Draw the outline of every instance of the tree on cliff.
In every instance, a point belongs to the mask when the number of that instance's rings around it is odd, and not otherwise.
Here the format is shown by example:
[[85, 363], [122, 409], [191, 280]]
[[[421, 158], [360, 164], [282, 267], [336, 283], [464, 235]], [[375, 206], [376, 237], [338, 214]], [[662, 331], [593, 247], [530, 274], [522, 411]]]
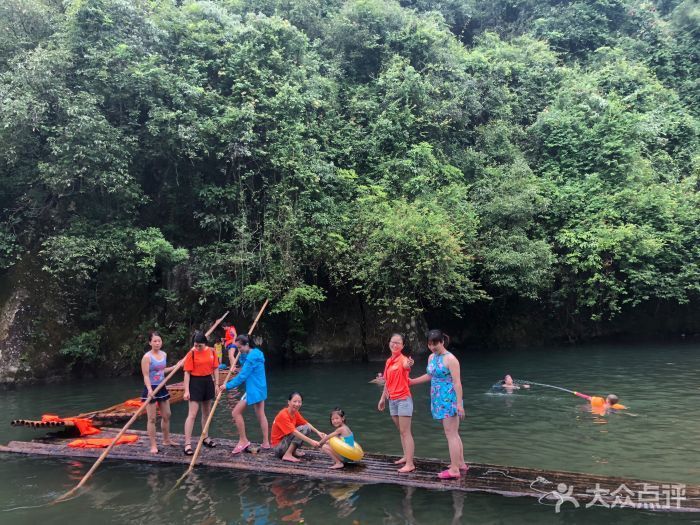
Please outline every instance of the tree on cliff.
[[478, 310], [495, 322], [507, 315], [539, 315], [556, 321], [560, 333], [580, 335], [590, 324], [613, 323], [620, 314], [652, 304], [697, 304], [700, 280], [699, 131], [697, 108], [697, 3], [690, 0], [641, 3], [634, 0], [528, 0], [524, 2], [339, 0], [318, 1], [230, 0], [178, 2], [111, 0], [9, 0], [0, 7], [0, 271], [9, 272], [22, 257], [31, 257], [52, 281], [47, 297], [66, 308], [66, 338], [101, 330], [105, 323], [122, 328], [99, 335], [102, 350], [122, 348], [134, 326], [195, 321], [205, 314], [271, 297], [279, 322], [291, 328], [287, 347], [303, 349], [307, 322], [328, 295], [356, 298], [389, 324], [430, 312], [449, 318]]

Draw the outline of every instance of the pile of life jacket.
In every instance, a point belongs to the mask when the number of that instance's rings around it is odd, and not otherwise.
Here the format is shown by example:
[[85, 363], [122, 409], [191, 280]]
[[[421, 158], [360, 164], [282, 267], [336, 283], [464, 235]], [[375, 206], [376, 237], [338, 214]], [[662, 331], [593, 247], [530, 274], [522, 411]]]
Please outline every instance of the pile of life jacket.
[[[41, 420], [42, 422], [73, 423], [80, 433], [81, 438], [68, 443], [68, 446], [74, 448], [107, 448], [112, 442], [114, 438], [87, 438], [83, 437], [97, 434], [102, 431], [92, 425], [92, 420], [88, 418], [82, 418], [72, 417], [62, 418], [54, 414], [43, 414]], [[136, 435], [130, 434], [120, 437], [116, 444], [117, 445], [135, 443], [140, 438]]]

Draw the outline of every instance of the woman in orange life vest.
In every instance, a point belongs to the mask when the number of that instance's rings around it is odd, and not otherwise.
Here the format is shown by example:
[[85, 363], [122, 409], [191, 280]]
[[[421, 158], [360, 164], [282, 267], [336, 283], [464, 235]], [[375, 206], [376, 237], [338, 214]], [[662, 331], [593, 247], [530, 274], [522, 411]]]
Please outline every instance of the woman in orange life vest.
[[[142, 402], [146, 401], [148, 397], [152, 395], [154, 390], [163, 380], [165, 374], [171, 371], [174, 367], [166, 367], [167, 354], [161, 350], [162, 346], [162, 338], [158, 332], [154, 331], [149, 334], [150, 350], [145, 353], [141, 361], [141, 367], [144, 383], [144, 388], [141, 398]], [[156, 438], [156, 419], [157, 413], [156, 406], [161, 411], [161, 427], [164, 445], [177, 446], [170, 438], [169, 426], [171, 413], [169, 403], [170, 395], [166, 387], [163, 387], [150, 402], [146, 408], [147, 414], [147, 430], [150, 442], [150, 451], [153, 455], [158, 453]]]
[[[184, 369], [185, 373], [184, 380], [184, 399], [188, 401], [188, 414], [185, 424], [185, 440], [184, 451], [185, 455], [193, 455], [191, 440], [194, 423], [198, 412], [201, 406], [202, 413], [201, 418], [202, 428], [204, 428], [210, 412], [212, 401], [215, 397], [215, 391], [216, 377], [219, 364], [214, 348], [207, 346], [208, 341], [205, 335], [198, 331], [193, 337], [193, 347], [185, 358]], [[211, 448], [216, 446], [208, 435], [203, 441], [204, 446]]]
[[584, 399], [585, 399], [591, 403], [591, 411], [596, 414], [603, 415], [610, 409], [619, 410], [623, 410], [627, 408], [625, 405], [619, 404], [619, 400], [618, 396], [614, 394], [610, 394], [605, 398], [598, 396], [591, 396], [577, 392], [574, 392], [575, 395]]
[[[235, 351], [237, 347], [235, 343], [235, 339], [237, 338], [237, 333], [236, 329], [234, 325], [224, 325], [224, 332], [225, 335], [224, 340], [224, 348], [227, 352], [229, 357], [229, 362], [232, 364], [235, 356]], [[239, 355], [239, 359], [238, 366], [242, 367], [244, 360], [243, 355]]]

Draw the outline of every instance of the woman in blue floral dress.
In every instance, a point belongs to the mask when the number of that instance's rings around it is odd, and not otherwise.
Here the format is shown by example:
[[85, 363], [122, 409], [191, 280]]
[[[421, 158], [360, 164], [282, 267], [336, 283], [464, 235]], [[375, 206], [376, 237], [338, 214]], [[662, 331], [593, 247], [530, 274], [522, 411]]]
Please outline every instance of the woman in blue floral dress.
[[459, 422], [465, 417], [459, 360], [445, 348], [449, 343], [449, 337], [440, 330], [432, 330], [428, 333], [427, 344], [432, 353], [428, 360], [427, 373], [410, 381], [411, 385], [431, 381], [431, 410], [433, 418], [442, 421], [449, 448], [450, 458], [450, 467], [437, 475], [442, 479], [459, 479], [462, 473], [466, 473], [468, 467], [464, 461], [463, 443], [459, 434]]

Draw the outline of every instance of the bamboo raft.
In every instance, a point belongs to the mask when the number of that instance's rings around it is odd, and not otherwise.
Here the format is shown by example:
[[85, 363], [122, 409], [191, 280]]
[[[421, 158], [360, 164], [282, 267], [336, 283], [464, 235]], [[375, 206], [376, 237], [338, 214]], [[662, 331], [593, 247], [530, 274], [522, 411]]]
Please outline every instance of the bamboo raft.
[[[388, 483], [430, 489], [497, 494], [512, 497], [536, 497], [544, 504], [554, 505], [565, 497], [575, 498], [581, 508], [594, 500], [593, 489], [599, 488], [598, 504], [621, 508], [638, 508], [648, 510], [684, 512], [700, 512], [700, 485], [683, 485], [682, 499], [671, 495], [671, 487], [681, 487], [677, 484], [558, 471], [550, 471], [485, 464], [471, 464], [467, 475], [458, 480], [440, 481], [436, 475], [445, 468], [445, 463], [435, 459], [416, 458], [417, 471], [399, 476], [393, 463], [399, 456], [366, 454], [362, 462], [337, 470], [328, 469], [330, 459], [320, 451], [305, 449], [306, 455], [299, 464], [286, 463], [276, 458], [271, 452], [252, 448], [253, 452], [232, 456], [230, 452], [236, 443], [232, 440], [216, 439], [217, 447], [205, 450], [199, 460], [200, 466], [258, 473], [269, 473], [361, 484]], [[83, 458], [89, 462], [101, 454], [102, 449], [76, 449], [66, 446], [71, 439], [49, 435], [29, 442], [13, 440], [5, 446], [0, 445], [0, 452], [36, 456]], [[190, 457], [183, 454], [181, 447], [161, 447], [157, 455], [150, 454], [147, 434], [142, 431], [130, 431], [141, 438], [134, 444], [115, 447], [108, 457], [108, 461], [129, 461], [189, 465]], [[117, 429], [107, 428], [102, 431], [102, 437], [115, 437]], [[632, 491], [641, 493], [644, 489], [646, 498], [637, 500], [628, 493]], [[561, 503], [564, 508], [573, 507], [570, 499]], [[183, 435], [173, 435], [176, 441], [183, 442]]]
[[[76, 415], [75, 418], [87, 418], [92, 419], [93, 426], [100, 427], [122, 424], [129, 420], [140, 407], [134, 406], [125, 401], [121, 403], [102, 409]], [[74, 423], [67, 421], [58, 422], [54, 421], [47, 421], [24, 419], [17, 419], [10, 422], [11, 426], [21, 426], [33, 428], [61, 430], [74, 427]], [[178, 403], [184, 400], [184, 382], [165, 386], [170, 394], [170, 404]], [[223, 382], [227, 374], [227, 370], [219, 370], [218, 379], [218, 385]], [[234, 393], [233, 404], [237, 402], [239, 395]]]

